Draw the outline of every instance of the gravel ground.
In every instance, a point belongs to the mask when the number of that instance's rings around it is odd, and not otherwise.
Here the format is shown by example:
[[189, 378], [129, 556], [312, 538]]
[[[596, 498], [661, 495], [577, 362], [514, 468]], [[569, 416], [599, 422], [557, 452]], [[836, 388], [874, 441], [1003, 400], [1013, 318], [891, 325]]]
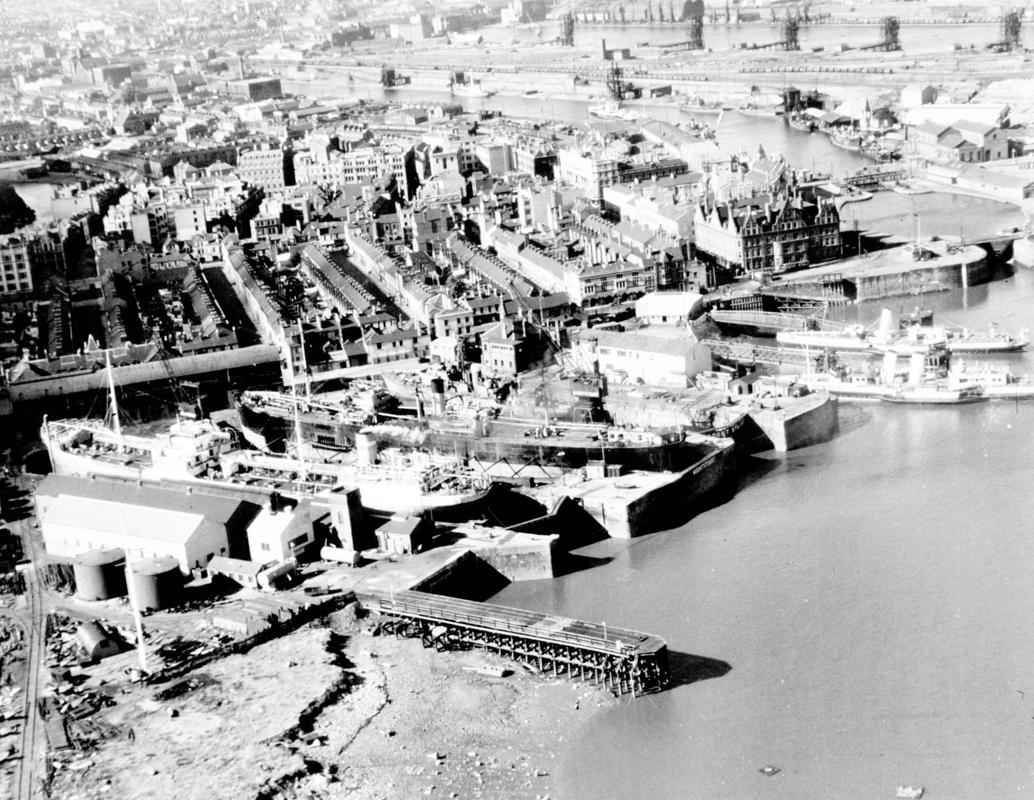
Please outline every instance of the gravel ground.
[[[155, 687], [128, 687], [104, 718], [120, 728], [121, 735], [89, 753], [70, 755], [55, 775], [51, 796], [59, 800], [92, 800], [96, 798], [255, 798], [259, 800], [306, 798], [365, 800], [423, 796], [454, 798], [540, 798], [553, 796], [553, 775], [561, 749], [594, 711], [620, 701], [590, 684], [533, 674], [514, 664], [481, 651], [438, 653], [423, 648], [418, 640], [371, 635], [371, 620], [359, 623], [344, 613], [333, 617], [330, 628], [310, 627], [194, 672], [205, 684], [172, 701], [155, 701]], [[475, 670], [500, 666], [512, 671], [505, 677], [494, 677]]]

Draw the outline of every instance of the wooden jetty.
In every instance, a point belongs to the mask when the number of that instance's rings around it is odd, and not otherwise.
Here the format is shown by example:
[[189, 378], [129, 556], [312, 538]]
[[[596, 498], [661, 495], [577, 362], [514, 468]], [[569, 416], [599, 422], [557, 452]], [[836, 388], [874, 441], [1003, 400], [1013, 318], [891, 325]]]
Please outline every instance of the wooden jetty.
[[442, 650], [458, 647], [476, 647], [493, 651], [505, 657], [529, 664], [544, 673], [563, 674], [601, 684], [618, 693], [630, 692], [634, 695], [664, 689], [669, 683], [667, 642], [654, 635], [524, 610], [415, 591], [385, 592], [360, 592], [356, 596], [365, 608], [391, 618], [393, 630], [399, 635], [419, 636], [424, 646]]

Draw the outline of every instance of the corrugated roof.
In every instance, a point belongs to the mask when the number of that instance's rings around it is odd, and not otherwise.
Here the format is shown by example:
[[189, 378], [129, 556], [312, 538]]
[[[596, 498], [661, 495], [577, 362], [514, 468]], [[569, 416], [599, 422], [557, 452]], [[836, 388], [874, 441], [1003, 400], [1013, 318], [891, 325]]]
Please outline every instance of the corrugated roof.
[[40, 482], [36, 490], [37, 495], [56, 497], [67, 496], [148, 507], [158, 510], [167, 510], [200, 515], [202, 517], [225, 525], [242, 505], [248, 505], [256, 514], [260, 506], [243, 500], [205, 493], [201, 488], [192, 487], [189, 495], [185, 488], [171, 488], [148, 486], [139, 486], [131, 482], [111, 481], [100, 478], [95, 479], [73, 476], [50, 474]]
[[53, 501], [47, 509], [43, 521], [47, 525], [54, 524], [106, 533], [119, 538], [112, 542], [116, 543], [125, 537], [181, 544], [187, 542], [205, 520], [203, 515], [129, 504], [115, 500], [103, 500], [67, 495], [62, 495]]

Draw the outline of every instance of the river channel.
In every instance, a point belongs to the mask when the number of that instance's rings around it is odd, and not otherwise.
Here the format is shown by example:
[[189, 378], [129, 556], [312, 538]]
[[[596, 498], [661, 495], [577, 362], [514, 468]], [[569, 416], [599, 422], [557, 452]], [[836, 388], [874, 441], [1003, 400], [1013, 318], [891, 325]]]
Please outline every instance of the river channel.
[[[598, 564], [556, 580], [511, 585], [493, 601], [652, 632], [667, 638], [682, 673], [680, 685], [670, 691], [626, 702], [594, 719], [564, 750], [558, 795], [568, 800], [612, 798], [863, 798], [892, 796], [897, 784], [923, 784], [931, 798], [1030, 797], [1034, 785], [1034, 639], [1029, 635], [1034, 609], [1033, 403], [992, 402], [949, 409], [841, 404], [840, 432], [832, 442], [783, 455], [753, 457], [737, 495], [677, 529], [630, 541], [605, 541], [582, 552]], [[977, 329], [995, 321], [1011, 332], [1034, 322], [1034, 272], [1022, 271], [992, 284], [923, 298], [938, 318]], [[879, 306], [857, 304], [845, 316], [869, 323], [879, 315]], [[1006, 357], [1017, 373], [1034, 373], [1034, 353]], [[771, 778], [757, 771], [769, 763], [782, 770]], [[898, 312], [910, 311], [912, 299], [892, 303]]]

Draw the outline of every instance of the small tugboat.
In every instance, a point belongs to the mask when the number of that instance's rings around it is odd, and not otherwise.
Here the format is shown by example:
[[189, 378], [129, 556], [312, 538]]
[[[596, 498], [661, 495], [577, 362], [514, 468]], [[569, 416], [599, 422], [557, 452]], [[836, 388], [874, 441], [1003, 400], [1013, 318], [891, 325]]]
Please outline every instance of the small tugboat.
[[807, 133], [814, 133], [819, 126], [816, 121], [802, 114], [795, 114], [786, 118], [789, 126], [797, 130]]
[[777, 774], [781, 771], [778, 767], [771, 765], [766, 765], [758, 770], [763, 774], [769, 776], [773, 776]]

